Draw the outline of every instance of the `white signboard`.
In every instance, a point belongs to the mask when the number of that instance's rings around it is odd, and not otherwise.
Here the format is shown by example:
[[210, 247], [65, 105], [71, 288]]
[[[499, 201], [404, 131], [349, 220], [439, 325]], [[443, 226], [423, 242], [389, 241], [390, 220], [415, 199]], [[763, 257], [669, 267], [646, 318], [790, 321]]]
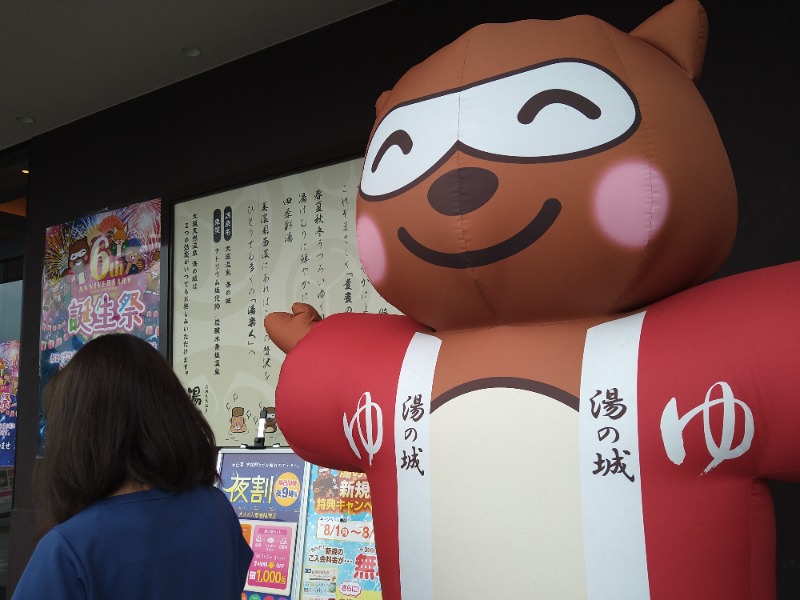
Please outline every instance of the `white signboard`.
[[291, 303], [299, 301], [313, 305], [324, 316], [341, 312], [399, 312], [380, 297], [368, 281], [358, 258], [355, 233], [355, 199], [362, 163], [361, 158], [183, 202], [175, 206], [173, 224], [173, 312], [172, 317], [173, 367], [212, 426], [219, 446], [235, 446], [254, 443], [260, 411], [267, 408], [266, 445], [286, 444], [274, 421], [274, 393], [284, 354], [272, 344], [263, 328], [264, 315], [276, 311], [291, 311]]

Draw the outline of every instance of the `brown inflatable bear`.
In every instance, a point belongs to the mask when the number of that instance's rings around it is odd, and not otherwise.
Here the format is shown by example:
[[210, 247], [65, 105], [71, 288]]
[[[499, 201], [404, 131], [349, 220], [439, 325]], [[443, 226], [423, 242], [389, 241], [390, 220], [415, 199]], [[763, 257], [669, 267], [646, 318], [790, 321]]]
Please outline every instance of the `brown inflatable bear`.
[[360, 185], [357, 225], [360, 257], [374, 287], [406, 316], [340, 314], [321, 319], [307, 304], [267, 316], [265, 325], [274, 342], [288, 352], [276, 393], [280, 428], [297, 453], [321, 466], [368, 473], [373, 500], [383, 599], [539, 598], [573, 600], [769, 599], [775, 596], [774, 522], [766, 478], [800, 478], [800, 367], [800, 264], [790, 264], [701, 284], [721, 266], [732, 244], [736, 226], [736, 197], [732, 175], [716, 126], [693, 82], [701, 70], [707, 31], [704, 9], [695, 0], [676, 0], [629, 34], [587, 15], [553, 22], [533, 21], [478, 26], [412, 69], [380, 99]]

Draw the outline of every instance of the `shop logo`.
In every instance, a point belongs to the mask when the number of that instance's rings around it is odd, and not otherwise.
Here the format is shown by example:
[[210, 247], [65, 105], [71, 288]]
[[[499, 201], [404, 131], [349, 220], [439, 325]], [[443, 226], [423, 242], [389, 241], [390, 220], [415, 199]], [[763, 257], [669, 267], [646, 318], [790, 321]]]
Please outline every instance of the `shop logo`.
[[357, 408], [352, 418], [348, 420], [347, 414], [343, 413], [343, 422], [344, 432], [351, 447], [357, 458], [361, 459], [362, 455], [356, 442], [354, 432], [357, 432], [361, 447], [368, 454], [370, 466], [374, 456], [381, 448], [383, 439], [383, 427], [382, 408], [371, 400], [371, 394], [367, 391], [362, 394], [357, 403]]
[[[725, 382], [717, 382], [709, 388], [702, 404], [686, 412], [682, 417], [678, 415], [677, 400], [673, 397], [666, 406], [661, 417], [661, 434], [667, 456], [676, 465], [681, 465], [686, 456], [683, 434], [685, 426], [695, 417], [702, 414], [705, 441], [708, 450], [713, 459], [703, 471], [707, 473], [725, 460], [737, 458], [749, 450], [754, 436], [754, 421], [752, 412], [746, 403], [736, 398], [729, 384]], [[712, 409], [722, 410], [722, 419], [719, 434], [720, 440], [718, 444], [712, 430], [710, 417]], [[738, 444], [734, 445], [734, 434], [740, 413], [744, 420], [742, 437]], [[711, 395], [718, 389], [714, 399]]]

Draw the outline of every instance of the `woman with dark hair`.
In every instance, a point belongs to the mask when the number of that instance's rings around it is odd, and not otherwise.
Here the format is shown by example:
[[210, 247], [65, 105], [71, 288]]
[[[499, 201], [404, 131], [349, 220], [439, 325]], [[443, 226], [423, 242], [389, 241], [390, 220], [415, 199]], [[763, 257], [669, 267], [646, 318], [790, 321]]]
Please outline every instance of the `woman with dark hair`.
[[240, 600], [252, 554], [230, 503], [216, 487], [216, 447], [213, 432], [164, 358], [149, 343], [128, 334], [110, 334], [90, 340], [50, 382], [44, 392], [44, 411], [48, 420], [43, 459], [36, 473], [36, 493], [47, 531], [36, 548], [15, 590], [14, 600], [50, 598], [85, 599], [206, 598]]

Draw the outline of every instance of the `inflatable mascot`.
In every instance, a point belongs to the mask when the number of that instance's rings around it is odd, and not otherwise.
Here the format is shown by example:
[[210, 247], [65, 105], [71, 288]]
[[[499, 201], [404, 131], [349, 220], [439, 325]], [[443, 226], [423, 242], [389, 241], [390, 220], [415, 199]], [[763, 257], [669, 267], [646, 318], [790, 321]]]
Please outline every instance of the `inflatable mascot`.
[[287, 354], [277, 389], [278, 424], [296, 453], [321, 466], [367, 473], [373, 500], [378, 561], [385, 600], [530, 599], [651, 600], [765, 600], [775, 597], [775, 516], [765, 479], [800, 480], [800, 262], [705, 282], [722, 264], [734, 240], [737, 198], [730, 166], [712, 117], [693, 83], [701, 69], [707, 33], [706, 15], [696, 0], [676, 0], [628, 34], [590, 16], [478, 26], [414, 67], [380, 98], [356, 201], [359, 256], [376, 290], [405, 315], [335, 314], [321, 320], [312, 306], [300, 304], [264, 319], [268, 334]]

